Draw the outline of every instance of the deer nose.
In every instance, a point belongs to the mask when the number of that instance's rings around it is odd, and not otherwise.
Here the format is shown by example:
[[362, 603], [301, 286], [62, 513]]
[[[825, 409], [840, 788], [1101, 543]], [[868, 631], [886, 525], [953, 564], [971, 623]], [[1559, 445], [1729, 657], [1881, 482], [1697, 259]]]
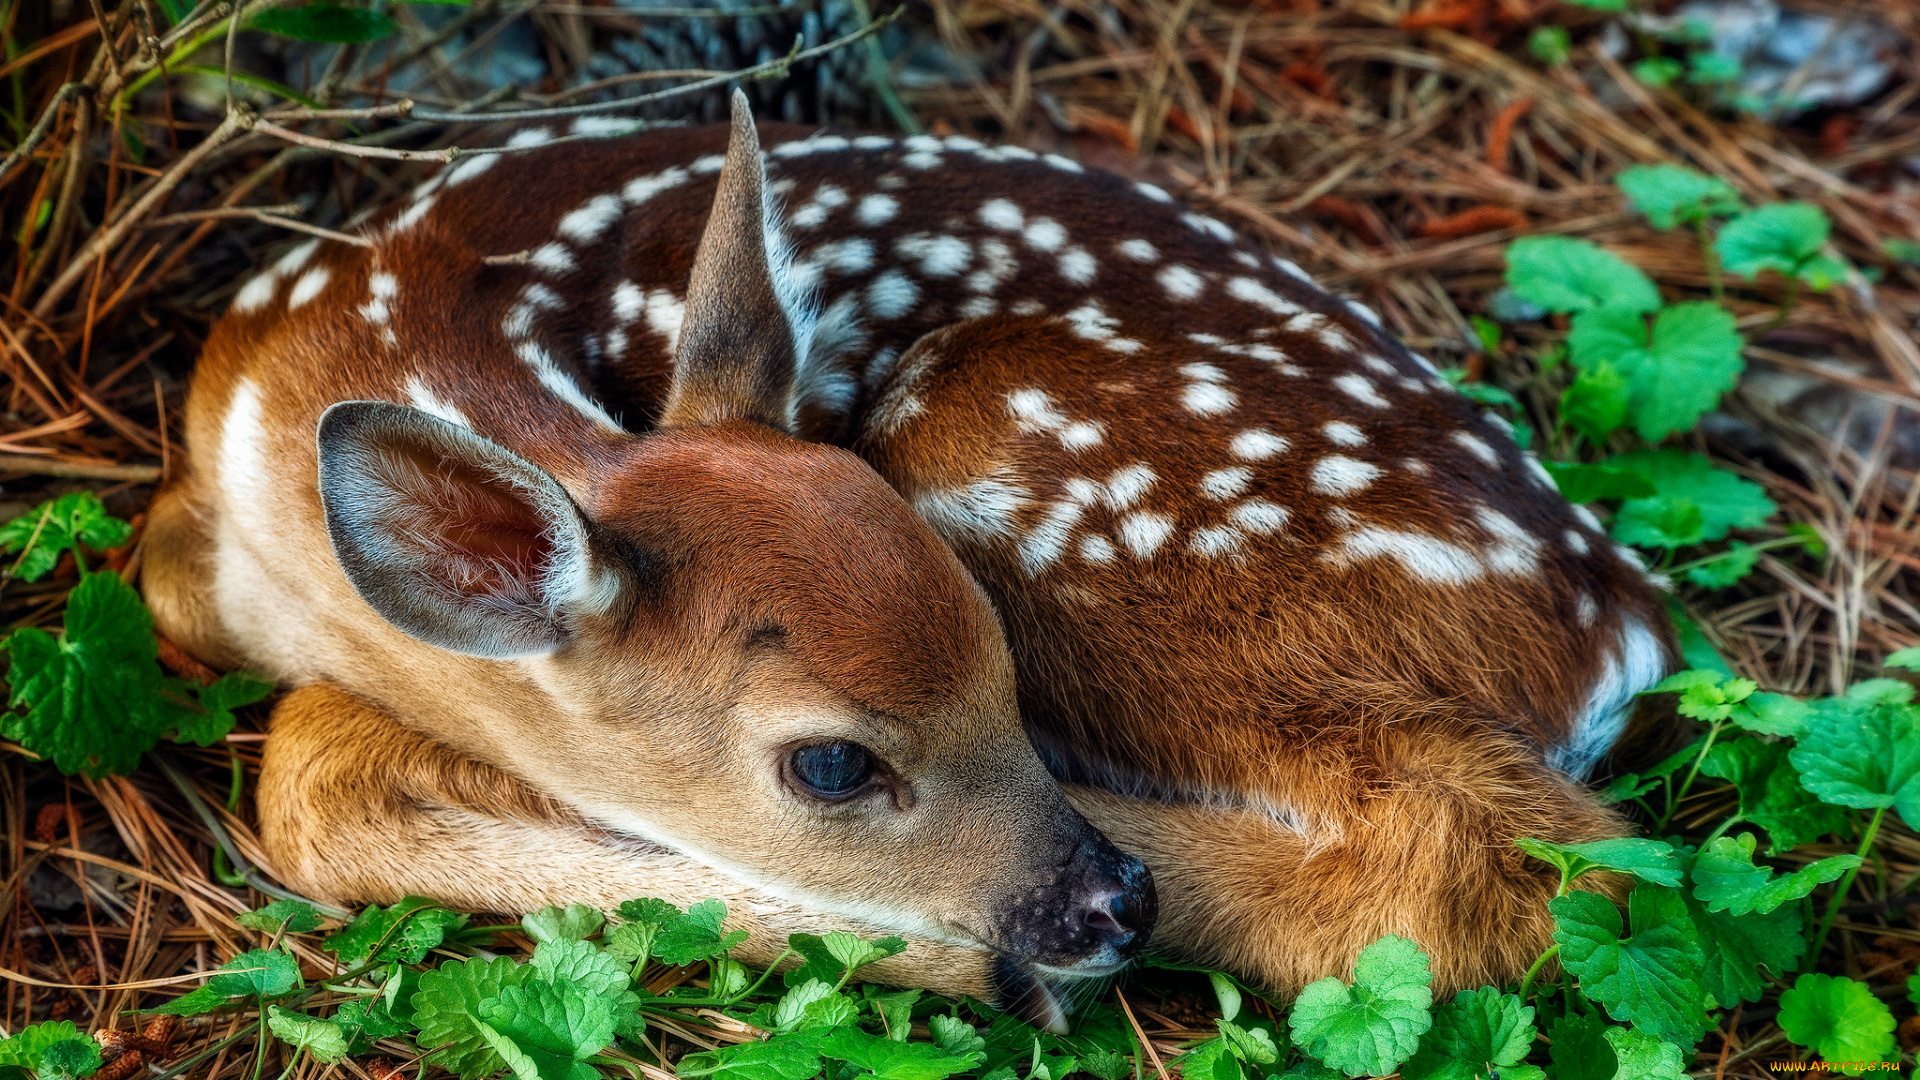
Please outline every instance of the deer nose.
[[1144, 946], [1157, 918], [1157, 896], [1151, 874], [1137, 857], [1121, 854], [1116, 851], [1099, 860], [1109, 865], [1103, 867], [1113, 884], [1095, 891], [1082, 903], [1081, 922], [1095, 939], [1111, 947], [1125, 960], [1138, 954]]

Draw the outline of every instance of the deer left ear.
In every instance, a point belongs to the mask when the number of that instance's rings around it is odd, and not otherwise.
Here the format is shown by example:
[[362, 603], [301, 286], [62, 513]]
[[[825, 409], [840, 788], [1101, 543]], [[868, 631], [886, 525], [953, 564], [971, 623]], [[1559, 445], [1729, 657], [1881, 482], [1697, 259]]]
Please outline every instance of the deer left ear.
[[788, 433], [795, 432], [799, 370], [808, 356], [816, 317], [811, 296], [788, 272], [789, 249], [769, 198], [758, 137], [745, 94], [733, 92], [730, 142], [711, 213], [694, 263], [670, 391], [660, 427], [702, 426], [737, 419], [754, 421]]

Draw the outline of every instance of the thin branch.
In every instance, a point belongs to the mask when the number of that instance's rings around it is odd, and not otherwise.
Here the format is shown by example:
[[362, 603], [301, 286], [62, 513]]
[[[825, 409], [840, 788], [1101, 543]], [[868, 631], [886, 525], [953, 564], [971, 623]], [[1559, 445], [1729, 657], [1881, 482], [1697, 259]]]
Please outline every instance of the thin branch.
[[0, 184], [4, 184], [9, 173], [16, 164], [30, 154], [47, 135], [61, 106], [70, 98], [90, 89], [85, 82], [68, 82], [58, 89], [32, 130], [0, 163]]
[[333, 241], [359, 247], [372, 247], [374, 242], [366, 237], [334, 230], [286, 217], [285, 213], [302, 212], [306, 209], [299, 202], [270, 207], [225, 207], [167, 215], [143, 223], [140, 228], [151, 229], [210, 220], [248, 218], [277, 227], [309, 234]]

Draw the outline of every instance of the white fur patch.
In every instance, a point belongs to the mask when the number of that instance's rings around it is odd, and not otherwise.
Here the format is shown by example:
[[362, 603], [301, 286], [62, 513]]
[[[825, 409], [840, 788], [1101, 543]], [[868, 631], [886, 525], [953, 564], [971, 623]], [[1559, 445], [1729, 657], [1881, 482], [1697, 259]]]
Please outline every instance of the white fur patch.
[[314, 298], [323, 290], [331, 275], [325, 266], [319, 266], [308, 270], [297, 280], [290, 293], [287, 302], [289, 309], [298, 308]]
[[1175, 530], [1174, 521], [1163, 515], [1144, 511], [1130, 514], [1119, 522], [1118, 533], [1121, 544], [1138, 559], [1148, 559], [1161, 548]]
[[1083, 559], [1091, 563], [1102, 564], [1112, 562], [1117, 554], [1117, 550], [1107, 538], [1097, 533], [1090, 533], [1083, 536], [1079, 544], [1079, 551]]
[[1234, 238], [1234, 233], [1230, 227], [1214, 218], [1196, 213], [1190, 212], [1182, 215], [1181, 220], [1191, 228], [1230, 243]]
[[1233, 410], [1238, 405], [1238, 398], [1230, 389], [1213, 383], [1195, 383], [1184, 388], [1181, 396], [1182, 404], [1188, 411], [1200, 416], [1217, 416]]
[[1656, 634], [1636, 620], [1625, 621], [1602, 669], [1588, 693], [1567, 740], [1549, 749], [1546, 763], [1574, 779], [1583, 781], [1619, 738], [1630, 717], [1636, 696], [1656, 683], [1665, 671], [1666, 657]]
[[1019, 231], [1024, 225], [1024, 215], [1020, 208], [1009, 200], [996, 198], [983, 204], [977, 212], [980, 221], [991, 227], [1008, 231]]
[[1205, 286], [1205, 281], [1198, 273], [1183, 265], [1174, 264], [1166, 267], [1156, 275], [1156, 279], [1169, 296], [1177, 300], [1190, 300], [1200, 295]]
[[622, 197], [629, 206], [638, 206], [663, 191], [668, 190], [685, 182], [690, 175], [687, 169], [676, 166], [651, 176], [636, 178], [627, 182], [622, 189]]
[[1222, 501], [1233, 498], [1243, 493], [1250, 485], [1253, 476], [1252, 469], [1242, 466], [1236, 466], [1207, 472], [1198, 483], [1198, 487], [1207, 498]]
[[610, 303], [611, 310], [618, 325], [625, 326], [631, 324], [639, 318], [645, 309], [646, 300], [643, 292], [633, 281], [627, 280], [617, 285], [611, 294]]
[[1311, 471], [1312, 486], [1318, 493], [1339, 497], [1348, 496], [1363, 490], [1382, 474], [1382, 470], [1370, 463], [1341, 455], [1329, 455], [1316, 462]]
[[1059, 250], [1067, 238], [1066, 230], [1060, 223], [1050, 218], [1037, 218], [1026, 225], [1022, 232], [1025, 243], [1030, 247], [1043, 252], [1051, 252]]
[[1323, 426], [1322, 432], [1328, 439], [1338, 445], [1349, 447], [1365, 445], [1368, 440], [1364, 433], [1353, 424], [1343, 421], [1333, 421]]
[[1172, 196], [1162, 188], [1147, 182], [1139, 182], [1134, 186], [1138, 192], [1155, 201], [1170, 204], [1174, 201]]
[[1061, 275], [1073, 284], [1084, 286], [1091, 283], [1097, 272], [1097, 264], [1093, 257], [1083, 248], [1074, 245], [1061, 254], [1058, 261], [1058, 267]]
[[1343, 544], [1345, 554], [1352, 559], [1388, 558], [1397, 562], [1410, 574], [1425, 581], [1454, 585], [1465, 584], [1481, 576], [1484, 568], [1470, 551], [1430, 535], [1369, 527], [1349, 533]]
[[1484, 554], [1485, 563], [1496, 572], [1512, 575], [1532, 574], [1538, 570], [1538, 556], [1540, 541], [1522, 528], [1510, 518], [1488, 507], [1482, 506], [1476, 509], [1476, 520], [1495, 540]]
[[861, 225], [871, 227], [878, 226], [890, 220], [898, 213], [899, 201], [890, 196], [876, 193], [868, 195], [862, 199], [855, 211], [855, 219]]
[[908, 312], [918, 299], [920, 292], [917, 285], [896, 270], [890, 270], [875, 278], [867, 288], [865, 301], [868, 312], [877, 318], [886, 319], [896, 318]]
[[1570, 529], [1563, 532], [1563, 539], [1567, 547], [1576, 554], [1584, 556], [1590, 553], [1590, 546], [1586, 538], [1578, 531]]
[[1235, 298], [1279, 315], [1290, 316], [1303, 313], [1304, 309], [1281, 296], [1263, 283], [1249, 277], [1236, 277], [1229, 281], [1227, 287], [1229, 294]]
[[1067, 499], [1054, 504], [1020, 540], [1017, 550], [1023, 568], [1029, 576], [1036, 576], [1057, 560], [1071, 538], [1073, 528], [1084, 514], [1084, 507], [1077, 500]]
[[1361, 402], [1375, 408], [1385, 408], [1390, 404], [1388, 400], [1379, 394], [1371, 381], [1356, 373], [1350, 373], [1333, 378], [1332, 384]]
[[1454, 442], [1467, 450], [1484, 464], [1491, 468], [1500, 468], [1501, 458], [1487, 443], [1469, 432], [1459, 431], [1450, 436]]
[[561, 218], [557, 226], [558, 234], [579, 244], [589, 244], [599, 239], [602, 233], [622, 215], [625, 208], [621, 198], [610, 194], [597, 195]]
[[471, 430], [473, 425], [460, 410], [437, 396], [416, 375], [409, 377], [403, 388], [409, 403], [415, 408], [461, 427]]
[[556, 241], [544, 244], [534, 250], [529, 259], [529, 264], [547, 273], [566, 273], [575, 269], [576, 264], [572, 251], [565, 245]]
[[1235, 506], [1229, 516], [1233, 522], [1248, 531], [1263, 535], [1279, 531], [1289, 520], [1290, 515], [1287, 509], [1261, 499], [1249, 499]]
[[255, 275], [236, 294], [230, 306], [231, 311], [246, 313], [260, 309], [271, 301], [276, 292], [278, 279], [274, 271], [268, 270]]
[[322, 242], [318, 239], [311, 239], [288, 251], [274, 264], [273, 270], [282, 275], [291, 275], [302, 269], [315, 253]]
[[966, 270], [973, 260], [973, 248], [968, 242], [955, 236], [914, 233], [895, 240], [894, 250], [901, 257], [916, 263], [923, 276], [939, 278], [954, 277]]
[[989, 476], [962, 487], [933, 490], [916, 496], [912, 504], [916, 513], [944, 538], [952, 542], [1011, 538], [1014, 534], [1013, 521], [1031, 501], [1031, 491], [1003, 477]]
[[1236, 553], [1241, 547], [1245, 535], [1238, 529], [1229, 525], [1204, 527], [1194, 530], [1188, 539], [1188, 550], [1205, 558], [1215, 558]]
[[1116, 250], [1124, 256], [1136, 262], [1149, 263], [1156, 261], [1160, 255], [1154, 245], [1147, 240], [1135, 238], [1123, 241], [1116, 245]]
[[1109, 509], [1117, 511], [1129, 509], [1139, 501], [1157, 480], [1157, 475], [1152, 468], [1142, 461], [1118, 469], [1107, 479], [1101, 499]]
[[1238, 458], [1249, 461], [1262, 461], [1286, 451], [1291, 445], [1288, 439], [1258, 428], [1241, 431], [1235, 435], [1230, 444], [1230, 450]]
[[663, 339], [669, 356], [676, 355], [680, 333], [684, 323], [686, 310], [684, 301], [665, 288], [648, 291], [644, 299], [644, 314], [648, 327]]

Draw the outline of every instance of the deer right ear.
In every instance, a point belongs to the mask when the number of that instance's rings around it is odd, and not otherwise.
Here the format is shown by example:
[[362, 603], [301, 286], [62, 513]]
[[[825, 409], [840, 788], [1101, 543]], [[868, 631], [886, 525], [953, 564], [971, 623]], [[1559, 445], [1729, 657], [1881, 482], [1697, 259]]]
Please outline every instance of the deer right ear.
[[558, 483], [525, 459], [463, 427], [415, 409], [383, 402], [346, 402], [331, 406], [321, 418], [318, 434], [319, 489], [335, 556], [357, 593], [390, 623], [422, 641], [458, 653], [493, 660], [548, 654], [566, 640], [572, 616], [607, 606], [618, 581], [594, 559], [584, 518]]
[[789, 249], [769, 200], [757, 133], [745, 95], [733, 92], [730, 141], [710, 216], [693, 266], [671, 387], [660, 425], [664, 428], [708, 425], [734, 419], [748, 419], [792, 434], [796, 427], [796, 385], [810, 349], [815, 318], [811, 295], [788, 274]]

